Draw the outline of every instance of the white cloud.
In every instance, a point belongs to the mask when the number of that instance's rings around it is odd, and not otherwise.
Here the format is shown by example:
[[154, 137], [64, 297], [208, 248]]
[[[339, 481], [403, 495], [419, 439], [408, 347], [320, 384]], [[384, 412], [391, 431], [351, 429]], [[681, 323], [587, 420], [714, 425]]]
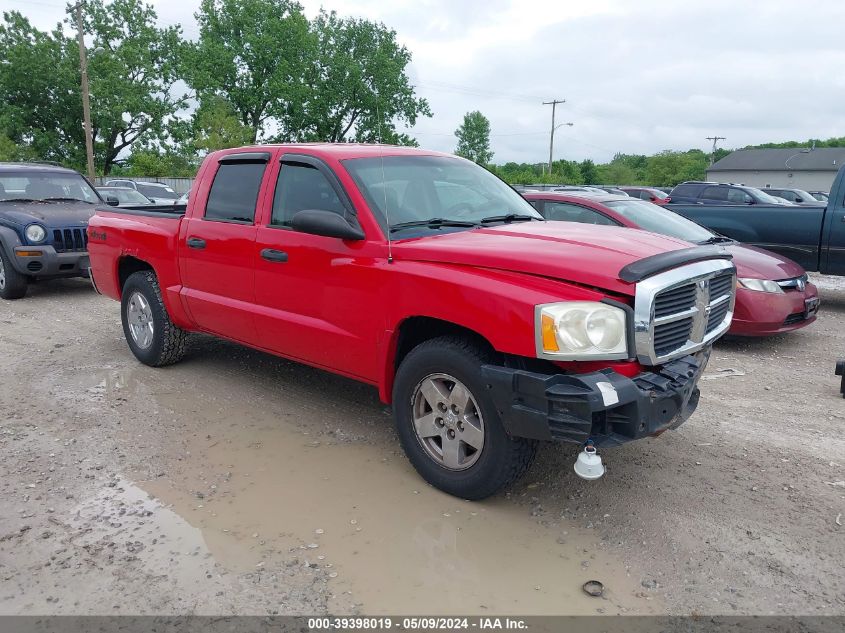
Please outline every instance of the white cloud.
[[[556, 135], [556, 157], [607, 161], [614, 152], [649, 153], [663, 149], [708, 148], [707, 136], [726, 136], [728, 147], [771, 141], [845, 135], [845, 110], [841, 109], [845, 52], [839, 44], [841, 24], [845, 23], [845, 3], [829, 0], [742, 2], [723, 0], [695, 3], [666, 0], [534, 0], [302, 0], [308, 16], [316, 15], [321, 5], [330, 10], [384, 22], [414, 54], [411, 78], [431, 104], [435, 117], [420, 121], [413, 131], [423, 146], [450, 152], [455, 146], [454, 132], [466, 111], [478, 109], [491, 119], [495, 160], [539, 162], [547, 159], [550, 109], [540, 101], [564, 97], [568, 103], [558, 107], [558, 122], [573, 121], [574, 128], [561, 128]], [[197, 34], [193, 16], [199, 0], [154, 0], [162, 23], [180, 23], [188, 36]], [[5, 0], [45, 29], [63, 18], [63, 2], [44, 0], [36, 5], [20, 0]]]

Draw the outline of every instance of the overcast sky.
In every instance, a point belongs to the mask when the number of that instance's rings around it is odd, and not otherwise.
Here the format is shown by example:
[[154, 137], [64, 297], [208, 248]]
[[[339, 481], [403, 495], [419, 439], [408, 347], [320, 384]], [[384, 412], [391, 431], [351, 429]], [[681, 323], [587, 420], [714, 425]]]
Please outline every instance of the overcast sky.
[[[705, 2], [661, 0], [300, 0], [310, 17], [322, 6], [342, 14], [377, 20], [396, 30], [400, 41], [412, 51], [411, 80], [431, 105], [433, 118], [420, 120], [412, 131], [423, 147], [452, 152], [456, 143], [454, 133], [465, 112], [478, 109], [490, 119], [495, 163], [547, 161], [551, 108], [541, 101], [567, 99], [557, 110], [557, 123], [573, 122], [575, 126], [559, 128], [555, 138], [555, 158], [608, 160], [617, 152], [649, 154], [664, 149], [710, 148], [705, 136], [727, 136], [722, 145], [729, 148], [764, 142], [845, 136], [845, 53], [841, 33], [845, 20], [845, 3], [840, 0], [709, 0]], [[49, 28], [64, 16], [61, 0], [0, 0], [0, 8], [20, 10], [41, 28]], [[193, 15], [200, 0], [153, 0], [162, 24], [180, 23], [187, 37], [198, 33]]]

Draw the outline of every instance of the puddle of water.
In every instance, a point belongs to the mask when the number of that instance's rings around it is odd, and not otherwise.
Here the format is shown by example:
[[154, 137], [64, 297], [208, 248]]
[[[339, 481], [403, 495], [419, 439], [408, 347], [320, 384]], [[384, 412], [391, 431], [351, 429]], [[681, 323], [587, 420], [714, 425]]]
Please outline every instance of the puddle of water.
[[[516, 613], [549, 614], [595, 613], [597, 606], [612, 611], [643, 602], [633, 599], [634, 583], [618, 565], [597, 551], [589, 539], [569, 529], [556, 532], [539, 525], [506, 498], [478, 504], [458, 500], [426, 486], [401, 456], [381, 457], [377, 449], [369, 446], [316, 443], [307, 436], [284, 429], [244, 429], [208, 448], [196, 447], [178, 482], [157, 480], [140, 484], [200, 528], [214, 556], [229, 568], [247, 570], [261, 564], [269, 550], [301, 548], [300, 560], [334, 569], [337, 596], [351, 590], [351, 597], [337, 600], [340, 609], [353, 600], [366, 613], [444, 613]], [[605, 601], [583, 595], [581, 584], [596, 577], [608, 587]], [[189, 480], [203, 486], [202, 499], [184, 488]], [[555, 541], [566, 530], [564, 545]]]
[[[198, 530], [215, 560], [234, 572], [243, 573], [282, 564], [316, 565], [329, 575], [334, 597], [329, 606], [331, 613], [349, 613], [356, 607], [366, 614], [583, 614], [629, 612], [656, 613], [657, 605], [634, 595], [643, 592], [621, 564], [596, 545], [594, 535], [563, 522], [552, 528], [538, 524], [524, 508], [503, 497], [478, 503], [464, 502], [427, 486], [391, 441], [392, 433], [381, 430], [391, 423], [376, 407], [358, 402], [359, 393], [347, 393], [345, 383], [330, 384], [328, 390], [308, 385], [308, 374], [250, 373], [198, 364], [169, 372], [105, 369], [75, 381], [78, 388], [100, 391], [106, 403], [126, 399], [122, 414], [144, 424], [122, 425], [121, 432], [144, 433], [145, 440], [161, 447], [153, 458], [166, 476], [135, 482]], [[598, 579], [606, 587], [603, 598], [591, 598], [581, 591], [584, 581]]]
[[200, 530], [194, 527], [178, 514], [164, 507], [144, 490], [123, 479], [112, 481], [114, 486], [105, 488], [82, 502], [71, 512], [69, 525], [77, 530], [74, 543], [92, 551], [106, 550], [114, 559], [138, 558], [144, 562], [144, 567], [150, 574], [166, 576], [176, 586], [188, 586], [207, 575], [213, 569], [214, 561]]

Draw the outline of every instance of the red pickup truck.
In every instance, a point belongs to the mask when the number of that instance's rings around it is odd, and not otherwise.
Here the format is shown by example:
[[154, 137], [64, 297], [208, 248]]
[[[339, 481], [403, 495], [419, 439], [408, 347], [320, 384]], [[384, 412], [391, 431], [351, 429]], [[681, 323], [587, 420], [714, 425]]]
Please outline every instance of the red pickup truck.
[[613, 446], [679, 426], [699, 402], [698, 382], [714, 340], [729, 328], [734, 305], [735, 269], [728, 254], [716, 246], [694, 247], [680, 240], [623, 228], [546, 221], [515, 191], [480, 166], [452, 156], [409, 148], [344, 144], [299, 144], [240, 148], [211, 153], [201, 165], [186, 210], [100, 208], [88, 226], [93, 281], [100, 292], [121, 302], [124, 331], [130, 350], [142, 362], [157, 367], [181, 360], [187, 331], [204, 332], [372, 384], [385, 403], [392, 403], [400, 441], [413, 466], [432, 485], [466, 499], [482, 499], [514, 481], [529, 468], [541, 440]]

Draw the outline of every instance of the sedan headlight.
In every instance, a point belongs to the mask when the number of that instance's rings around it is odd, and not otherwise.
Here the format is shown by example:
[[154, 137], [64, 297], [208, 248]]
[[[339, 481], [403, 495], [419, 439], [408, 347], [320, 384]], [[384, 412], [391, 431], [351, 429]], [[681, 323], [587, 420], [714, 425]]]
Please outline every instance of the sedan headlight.
[[739, 278], [738, 281], [741, 286], [749, 290], [772, 293], [783, 293], [783, 290], [777, 282], [770, 280], [746, 278]]
[[628, 357], [626, 315], [624, 310], [618, 307], [598, 302], [576, 301], [540, 305], [535, 308], [537, 357], [560, 360], [624, 359]]
[[27, 227], [25, 231], [25, 235], [28, 241], [35, 244], [39, 243], [45, 240], [46, 236], [46, 230], [41, 226], [36, 224], [32, 224]]

